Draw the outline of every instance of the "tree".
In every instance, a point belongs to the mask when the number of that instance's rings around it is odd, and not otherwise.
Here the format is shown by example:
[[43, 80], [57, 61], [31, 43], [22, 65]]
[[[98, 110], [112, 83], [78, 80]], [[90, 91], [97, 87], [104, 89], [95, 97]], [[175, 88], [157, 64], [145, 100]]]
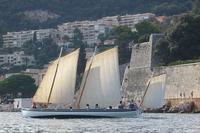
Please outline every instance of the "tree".
[[33, 35], [33, 43], [36, 43], [38, 41], [37, 38], [37, 32], [35, 31]]
[[200, 40], [199, 35], [200, 37], [200, 15], [198, 14], [185, 14], [187, 15], [183, 15], [179, 18], [177, 20], [168, 30], [167, 28], [166, 37], [165, 39], [160, 41], [156, 47], [156, 54], [162, 59], [162, 63], [167, 64], [171, 64], [171, 63], [179, 61], [179, 62], [187, 60], [198, 60], [200, 57], [199, 52], [200, 54], [200, 43], [199, 45]]
[[83, 73], [85, 68], [86, 62], [86, 56], [85, 45], [86, 45], [83, 41], [83, 35], [80, 30], [76, 28], [73, 33], [74, 35], [73, 34], [72, 42], [74, 46], [74, 48], [80, 48], [80, 50], [78, 64], [77, 72], [80, 77], [81, 73]]
[[194, 0], [193, 3], [192, 11], [195, 13], [200, 13], [200, 1], [198, 0]]
[[98, 37], [99, 41], [100, 39], [100, 41], [102, 45], [107, 38], [106, 35], [102, 33], [103, 34], [99, 34]]
[[101, 44], [103, 44], [105, 40], [112, 38], [113, 37], [109, 35], [111, 35], [111, 31], [112, 31], [110, 28], [106, 27], [105, 29], [105, 33], [102, 33], [98, 35], [98, 39], [99, 39]]
[[33, 42], [32, 40], [27, 42], [26, 43], [23, 47], [26, 54], [30, 55], [34, 55], [35, 59], [36, 59], [36, 63], [38, 67], [42, 67], [43, 65], [48, 63], [58, 57], [59, 53], [59, 48], [57, 44], [52, 40], [54, 39], [49, 38], [45, 38], [47, 39], [43, 39], [40, 43], [40, 41]]
[[75, 28], [73, 32], [72, 42], [75, 48], [80, 48], [81, 45], [84, 45], [83, 38], [84, 40], [83, 35], [79, 29], [77, 28]]
[[150, 41], [149, 40], [150, 35], [146, 34], [145, 35], [141, 35], [138, 39], [138, 43], [146, 42]]
[[186, 14], [188, 15], [183, 15], [174, 25], [174, 26], [169, 29], [167, 33], [167, 36], [169, 41], [171, 45], [170, 46], [171, 55], [173, 56], [173, 60], [184, 60], [193, 59], [197, 59], [200, 57], [199, 52], [200, 54], [200, 37], [199, 39], [200, 33], [200, 15], [196, 14]]
[[156, 26], [152, 24], [153, 23], [146, 21], [144, 21], [135, 25], [137, 32], [135, 33], [138, 38], [137, 42], [148, 42], [149, 40], [149, 38], [150, 34], [155, 33], [160, 33], [160, 29]]
[[114, 38], [116, 39], [115, 44], [116, 45], [118, 46], [119, 50], [119, 63], [121, 64], [129, 62], [130, 60], [131, 51], [129, 47], [129, 43], [134, 39], [133, 36], [133, 34], [131, 30], [128, 26], [118, 26], [120, 27], [115, 27], [112, 32], [113, 33], [111, 33]]
[[[34, 29], [55, 27], [59, 24], [69, 21], [86, 20], [96, 20], [105, 16], [109, 16], [129, 14], [133, 14], [145, 12], [154, 12], [160, 15], [171, 15], [188, 11], [192, 8], [190, 0], [152, 0], [154, 1], [146, 0], [118, 0], [117, 2], [113, 0], [81, 0], [83, 1], [77, 0], [36, 0], [38, 1], [30, 0], [0, 0], [0, 20], [4, 21], [6, 25], [6, 31], [16, 31]], [[46, 11], [47, 15], [45, 13], [39, 14], [35, 14], [34, 12], [39, 10]], [[41, 22], [43, 18], [50, 18], [45, 21]], [[33, 16], [29, 15], [26, 15], [26, 12], [30, 12]], [[120, 17], [117, 18], [120, 20]]]
[[156, 55], [153, 57], [157, 58], [155, 57], [159, 57], [158, 62], [159, 60], [159, 63], [163, 65], [167, 65], [170, 61], [170, 55], [171, 57], [170, 52], [170, 46], [169, 41], [165, 38], [160, 40], [159, 40], [156, 46], [155, 50], [153, 54]]
[[29, 98], [33, 96], [36, 90], [36, 85], [33, 83], [35, 82], [34, 79], [27, 75], [17, 74], [19, 75], [15, 75], [11, 76], [8, 78], [2, 81], [0, 81], [0, 92], [1, 96], [3, 96], [7, 94], [11, 94], [15, 96], [17, 96], [17, 95], [19, 92], [22, 93], [22, 97], [25, 98]]
[[3, 47], [3, 36], [2, 35], [4, 34], [7, 29], [6, 30], [6, 25], [4, 21], [0, 20], [0, 48]]
[[[187, 3], [181, 4], [176, 2], [174, 3], [165, 2], [167, 3], [163, 3], [159, 5], [157, 5], [153, 8], [153, 12], [157, 15], [164, 15], [171, 16], [169, 15], [179, 14], [188, 10], [189, 3]], [[187, 5], [184, 5], [185, 4]]]
[[3, 38], [1, 34], [0, 35], [0, 48], [3, 47]]
[[62, 37], [62, 39], [65, 43], [70, 41], [70, 40], [69, 36], [65, 35]]

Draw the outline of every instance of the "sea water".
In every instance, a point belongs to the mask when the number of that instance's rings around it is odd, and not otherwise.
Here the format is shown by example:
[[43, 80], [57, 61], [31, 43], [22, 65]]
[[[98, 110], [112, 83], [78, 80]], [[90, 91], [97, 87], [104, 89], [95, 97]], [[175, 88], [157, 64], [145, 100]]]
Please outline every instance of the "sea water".
[[25, 133], [23, 132], [32, 133], [50, 133], [48, 132], [57, 133], [96, 133], [100, 132], [105, 133], [200, 133], [200, 114], [149, 114], [145, 113], [137, 118], [124, 118], [102, 119], [41, 119], [23, 118], [20, 112], [16, 113], [10, 112], [0, 112], [0, 133]]

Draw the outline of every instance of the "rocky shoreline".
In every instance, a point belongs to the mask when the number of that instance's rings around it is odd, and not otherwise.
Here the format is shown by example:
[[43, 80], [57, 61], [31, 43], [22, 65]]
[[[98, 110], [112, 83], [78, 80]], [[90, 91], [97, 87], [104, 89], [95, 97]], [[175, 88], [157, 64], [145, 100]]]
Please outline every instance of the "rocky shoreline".
[[177, 105], [171, 105], [171, 103], [170, 102], [166, 103], [163, 107], [156, 109], [144, 109], [143, 112], [150, 113], [200, 113], [200, 110], [197, 110], [195, 106], [195, 103], [192, 101], [183, 101], [185, 102], [181, 102]]

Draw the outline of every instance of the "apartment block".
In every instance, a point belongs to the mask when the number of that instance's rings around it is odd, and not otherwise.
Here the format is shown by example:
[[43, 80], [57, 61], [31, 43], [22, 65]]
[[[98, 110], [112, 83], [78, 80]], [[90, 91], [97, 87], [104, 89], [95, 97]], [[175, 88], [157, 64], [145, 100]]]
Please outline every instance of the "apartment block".
[[86, 41], [88, 45], [96, 44], [94, 43], [98, 44], [99, 40], [98, 39], [98, 35], [104, 33], [111, 31], [113, 27], [122, 25], [126, 25], [132, 29], [134, 32], [135, 30], [135, 24], [136, 24], [142, 21], [147, 20], [151, 18], [155, 17], [155, 15], [151, 13], [146, 13], [142, 14], [136, 14], [132, 15], [116, 16], [104, 17], [98, 20], [94, 21], [78, 21], [66, 23], [63, 24], [58, 26], [58, 33], [60, 34], [61, 38], [66, 35], [70, 37], [70, 38], [73, 37], [73, 32], [75, 28], [76, 28], [80, 29], [83, 35], [85, 43]]
[[130, 15], [118, 16], [118, 19], [119, 25], [127, 25], [129, 27], [134, 31], [135, 29], [135, 24], [139, 23], [145, 20], [147, 20], [151, 18], [155, 17], [155, 15], [151, 13], [146, 13], [142, 14]]
[[30, 40], [34, 38], [33, 37], [34, 31], [23, 31], [19, 32], [9, 32], [5, 35], [3, 35], [3, 47], [8, 47], [6, 48], [13, 47], [21, 47], [25, 42]]
[[5, 35], [3, 35], [3, 47], [7, 48], [16, 47], [22, 47], [23, 44], [28, 41], [33, 39], [34, 35], [34, 33], [36, 34], [36, 38], [39, 40], [43, 40], [42, 39], [50, 37], [52, 34], [53, 36], [54, 30], [52, 29], [42, 29], [38, 30], [31, 30], [27, 31], [13, 32], [9, 32]]
[[46, 38], [49, 38], [50, 37], [54, 39], [56, 35], [56, 33], [55, 29], [39, 29], [41, 30], [35, 30], [36, 34], [36, 36], [37, 40], [41, 41]]
[[91, 45], [95, 43], [96, 42], [95, 35], [95, 22], [93, 21], [77, 21], [73, 22], [65, 23], [63, 24], [58, 26], [58, 33], [60, 33], [61, 40], [65, 35], [66, 35], [71, 38], [75, 35], [73, 33], [76, 28], [77, 28], [82, 32], [84, 40], [83, 41], [87, 42], [87, 44]]
[[9, 32], [5, 35], [3, 35], [3, 40], [4, 44], [3, 46], [8, 48], [11, 47], [21, 47], [25, 42], [33, 39], [33, 38], [35, 32], [36, 34], [37, 39], [41, 41], [42, 39], [46, 38], [51, 37], [56, 41], [58, 45], [62, 45], [69, 44], [62, 38], [66, 35], [71, 38], [73, 37], [73, 32], [77, 27], [82, 32], [84, 39], [83, 41], [87, 42], [88, 45], [92, 45], [97, 44], [99, 43], [98, 36], [100, 34], [108, 32], [115, 26], [126, 25], [132, 29], [134, 32], [135, 28], [135, 24], [136, 24], [144, 20], [151, 19], [149, 18], [155, 17], [155, 15], [151, 13], [145, 13], [143, 14], [126, 15], [120, 16], [114, 16], [104, 17], [95, 21], [77, 21], [65, 23], [57, 26], [59, 28], [55, 29], [43, 29], [26, 31], [14, 32]]
[[23, 65], [30, 66], [35, 64], [35, 60], [33, 56], [31, 56], [25, 55], [23, 51], [19, 51], [21, 52], [15, 52], [12, 54], [0, 54], [0, 65], [6, 65], [21, 66]]

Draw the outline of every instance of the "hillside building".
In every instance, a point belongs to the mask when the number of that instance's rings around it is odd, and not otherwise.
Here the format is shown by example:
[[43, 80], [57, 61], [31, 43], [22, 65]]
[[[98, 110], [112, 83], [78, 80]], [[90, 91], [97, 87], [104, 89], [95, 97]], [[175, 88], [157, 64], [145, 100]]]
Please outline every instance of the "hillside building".
[[67, 37], [72, 38], [74, 35], [74, 31], [76, 28], [80, 30], [82, 32], [84, 40], [83, 41], [87, 42], [88, 45], [91, 45], [95, 43], [96, 42], [95, 35], [95, 25], [94, 21], [77, 21], [73, 22], [65, 23], [63, 24], [58, 26], [58, 31], [60, 34], [61, 39], [65, 36], [69, 36]]
[[20, 66], [24, 65], [27, 66], [31, 66], [35, 64], [35, 60], [33, 56], [25, 55], [23, 51], [18, 51], [20, 52], [15, 52], [12, 54], [0, 54], [0, 65], [7, 65]]
[[41, 41], [41, 40], [49, 37], [53, 35], [54, 31], [53, 29], [41, 29], [39, 30], [31, 30], [27, 31], [13, 32], [9, 32], [5, 35], [3, 35], [3, 47], [7, 48], [16, 47], [22, 47], [23, 44], [28, 41], [32, 40], [34, 36], [35, 33], [36, 35], [37, 40]]
[[137, 30], [135, 28], [135, 24], [139, 23], [145, 20], [151, 19], [151, 18], [155, 17], [155, 15], [151, 13], [146, 13], [142, 14], [128, 15], [120, 16], [118, 17], [119, 25], [127, 25], [130, 29], [131, 27], [132, 31], [133, 31]]
[[101, 34], [111, 31], [113, 27], [122, 25], [126, 25], [132, 29], [134, 32], [135, 28], [135, 24], [136, 24], [142, 21], [147, 20], [153, 17], [155, 17], [155, 15], [151, 13], [143, 13], [145, 14], [128, 15], [120, 16], [116, 16], [104, 17], [95, 21], [78, 21], [66, 23], [63, 24], [58, 26], [58, 35], [59, 33], [61, 38], [63, 38], [65, 35], [71, 38], [73, 37], [73, 33], [74, 29], [78, 28], [82, 32], [84, 39], [85, 42], [89, 45], [99, 44], [98, 35]]

